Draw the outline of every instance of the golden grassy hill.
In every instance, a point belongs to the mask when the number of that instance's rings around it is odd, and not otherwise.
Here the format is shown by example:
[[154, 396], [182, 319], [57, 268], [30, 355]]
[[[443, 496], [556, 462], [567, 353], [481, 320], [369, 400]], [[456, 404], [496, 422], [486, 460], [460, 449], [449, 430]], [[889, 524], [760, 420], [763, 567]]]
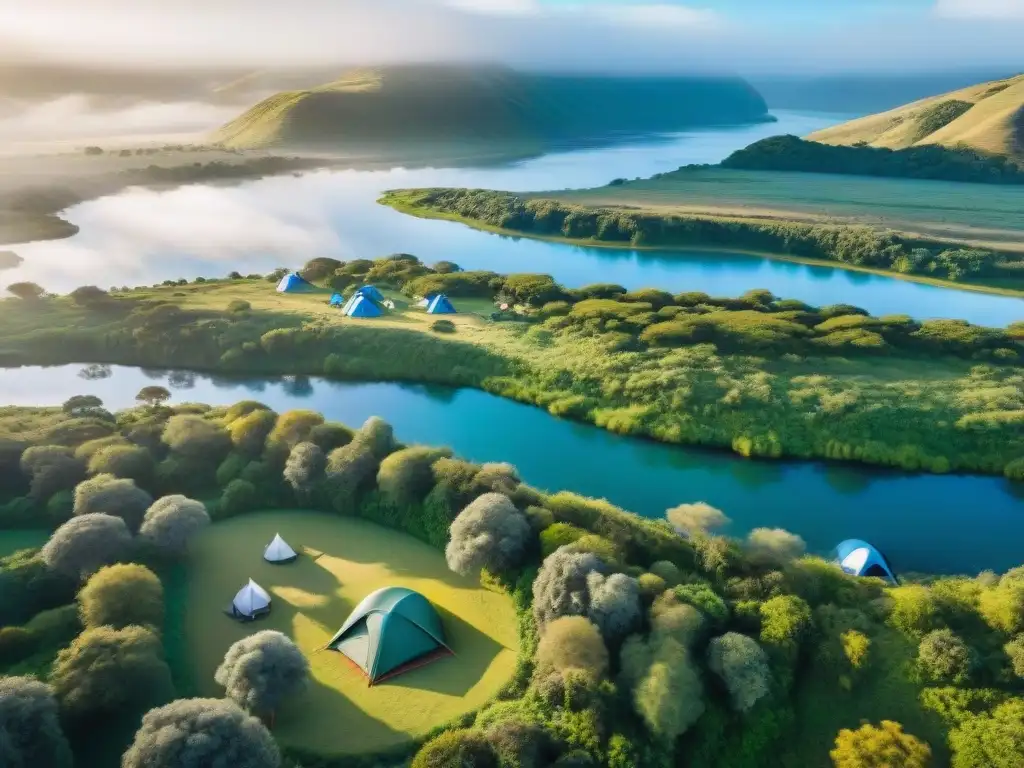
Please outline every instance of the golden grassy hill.
[[872, 146], [896, 149], [933, 144], [951, 148], [968, 148], [983, 152], [1024, 159], [1024, 74], [1007, 79], [988, 82], [922, 100], [885, 112], [861, 118], [816, 132], [806, 138], [813, 141], [836, 145], [854, 145], [862, 142]]
[[336, 81], [315, 88], [284, 91], [268, 97], [215, 132], [212, 141], [234, 148], [290, 147], [301, 148], [343, 144], [486, 142], [517, 142], [541, 147], [599, 140], [628, 134], [676, 130], [704, 124], [750, 123], [769, 119], [765, 103], [758, 92], [741, 78], [696, 76], [627, 77], [523, 73], [499, 66], [405, 65], [351, 71]]

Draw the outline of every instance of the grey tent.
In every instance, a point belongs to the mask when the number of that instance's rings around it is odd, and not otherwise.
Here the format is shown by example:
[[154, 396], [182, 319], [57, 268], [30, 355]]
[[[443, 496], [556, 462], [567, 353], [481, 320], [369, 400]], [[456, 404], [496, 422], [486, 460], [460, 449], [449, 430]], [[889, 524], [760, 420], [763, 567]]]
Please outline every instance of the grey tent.
[[272, 563], [288, 563], [294, 561], [298, 555], [285, 541], [278, 532], [270, 543], [265, 547], [264, 554], [264, 559]]
[[248, 583], [239, 590], [226, 611], [228, 615], [241, 621], [251, 621], [269, 613], [271, 601], [269, 594], [250, 578]]
[[451, 652], [445, 641], [443, 629], [438, 614], [426, 598], [410, 589], [399, 587], [385, 587], [372, 593], [361, 601], [326, 647], [343, 653], [366, 674], [370, 685], [431, 660], [442, 654]]

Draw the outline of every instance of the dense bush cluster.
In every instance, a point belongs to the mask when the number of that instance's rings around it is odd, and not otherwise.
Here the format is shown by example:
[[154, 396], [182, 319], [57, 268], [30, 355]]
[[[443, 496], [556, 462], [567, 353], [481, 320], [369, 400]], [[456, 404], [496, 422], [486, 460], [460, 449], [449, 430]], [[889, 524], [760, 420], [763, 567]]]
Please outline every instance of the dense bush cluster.
[[[521, 483], [513, 467], [501, 464], [475, 465], [452, 457], [449, 450], [399, 445], [389, 425], [372, 418], [356, 430], [326, 423], [318, 413], [276, 413], [254, 402], [227, 408], [142, 406], [114, 415], [115, 430], [69, 441], [64, 450], [35, 450], [33, 455], [95, 455], [121, 440], [148, 451], [155, 466], [201, 456], [220, 464], [198, 478], [157, 472], [145, 479], [108, 478], [48, 486], [49, 499], [34, 494], [32, 478], [39, 465], [21, 456], [46, 444], [9, 451], [4, 469], [22, 496], [0, 500], [41, 525], [57, 528], [41, 551], [28, 550], [0, 559], [0, 753], [6, 766], [65, 765], [74, 752], [98, 747], [122, 754], [125, 768], [191, 768], [227, 755], [233, 766], [341, 768], [348, 759], [278, 749], [261, 718], [271, 723], [308, 680], [308, 661], [280, 632], [257, 632], [232, 645], [216, 674], [225, 700], [178, 699], [174, 661], [164, 651], [164, 634], [180, 630], [166, 606], [162, 577], [186, 566], [190, 538], [211, 521], [247, 512], [258, 506], [304, 507], [363, 518], [422, 538], [444, 554], [453, 571], [479, 577], [511, 595], [519, 616], [521, 648], [514, 676], [495, 699], [404, 752], [366, 757], [372, 765], [610, 765], [620, 768], [801, 768], [831, 759], [835, 765], [1015, 766], [1024, 760], [1024, 568], [997, 575], [911, 580], [899, 586], [845, 576], [836, 566], [803, 553], [803, 542], [785, 531], [761, 529], [740, 541], [715, 534], [727, 521], [723, 513], [698, 501], [668, 509], [664, 520], [642, 519], [608, 504], [567, 493], [544, 494]], [[141, 492], [156, 498], [143, 512], [137, 534], [115, 512], [134, 509]], [[24, 412], [60, 424], [80, 418], [48, 409]], [[107, 509], [75, 515], [75, 499]], [[53, 496], [67, 499], [62, 518], [53, 517]], [[324, 452], [324, 461], [295, 458]]]
[[[580, 206], [549, 199], [525, 198], [510, 193], [487, 190], [437, 188], [387, 193], [381, 201], [403, 208], [457, 216], [476, 223], [532, 235], [551, 236], [648, 246], [713, 246], [738, 248], [828, 260], [955, 280], [991, 276], [1007, 256], [989, 250], [956, 248], [938, 241], [915, 240], [865, 227], [838, 225], [818, 225], [793, 222], [766, 222], [720, 219], [707, 216], [668, 215]], [[882, 153], [890, 151], [816, 145], [816, 153]], [[992, 161], [1006, 178], [1024, 178], [1024, 173], [1008, 161]], [[914, 148], [903, 152], [920, 152], [956, 153], [939, 148]], [[970, 152], [963, 157], [972, 162], [982, 159]], [[686, 174], [688, 166], [673, 173]], [[779, 142], [788, 136], [764, 141]]]

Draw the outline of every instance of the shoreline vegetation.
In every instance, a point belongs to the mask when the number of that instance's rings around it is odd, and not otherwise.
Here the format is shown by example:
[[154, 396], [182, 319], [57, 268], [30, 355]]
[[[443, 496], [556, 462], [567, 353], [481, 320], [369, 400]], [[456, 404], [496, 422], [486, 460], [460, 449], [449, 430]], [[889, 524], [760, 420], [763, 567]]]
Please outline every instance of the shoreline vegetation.
[[[447, 261], [428, 267], [409, 254], [375, 260], [313, 259], [301, 274], [323, 288], [300, 294], [277, 294], [273, 284], [281, 275], [169, 281], [160, 286], [108, 291], [85, 286], [64, 297], [50, 297], [29, 283], [15, 289], [19, 297], [0, 302], [0, 365], [100, 363], [261, 375], [321, 375], [337, 379], [416, 381], [477, 388], [619, 433], [674, 443], [724, 448], [746, 457], [843, 460], [927, 472], [970, 472], [1024, 479], [1024, 322], [996, 330], [948, 320], [917, 322], [906, 316], [873, 317], [848, 304], [817, 308], [758, 289], [732, 299], [692, 292], [674, 295], [653, 288], [628, 292], [615, 284], [566, 289], [547, 275], [463, 271]], [[380, 286], [396, 307], [375, 320], [345, 319], [326, 303], [332, 291], [349, 293], [364, 282]], [[447, 293], [460, 312], [443, 325], [411, 304], [414, 296]]]
[[[1015, 766], [1023, 755], [1018, 726], [1024, 702], [1024, 568], [972, 576], [905, 576], [900, 584], [846, 574], [834, 562], [807, 554], [804, 540], [782, 529], [757, 528], [741, 540], [718, 535], [727, 514], [691, 497], [653, 521], [576, 493], [539, 491], [523, 483], [512, 464], [466, 462], [440, 446], [402, 445], [389, 424], [374, 416], [355, 429], [308, 410], [273, 411], [255, 400], [218, 408], [198, 403], [168, 405], [170, 392], [154, 384], [138, 392], [138, 406], [111, 413], [95, 396], [77, 395], [55, 408], [0, 408], [0, 537], [30, 529], [47, 540], [0, 558], [0, 681], [33, 715], [16, 721], [18, 739], [8, 739], [12, 755], [87, 768], [164, 766], [211, 740], [237, 764], [273, 768], [337, 768], [532, 765], [668, 768], [793, 768], [880, 763], [895, 752], [914, 754], [917, 766], [983, 768], [996, 753]], [[455, 656], [434, 663], [461, 665], [436, 688], [423, 681], [438, 667], [405, 673], [394, 692], [320, 672], [334, 660], [311, 656], [353, 605], [338, 598], [338, 580], [364, 585], [379, 575], [384, 583], [423, 574], [416, 588], [438, 607]], [[225, 628], [189, 625], [238, 584], [216, 567], [216, 558], [229, 558], [239, 572], [278, 529], [298, 547], [299, 560], [255, 574], [274, 590], [268, 630], [254, 634], [217, 613]], [[409, 712], [391, 706], [387, 723], [373, 711], [382, 694], [445, 701], [445, 711]], [[338, 739], [301, 739], [310, 705], [339, 729]], [[472, 666], [472, 639], [489, 654], [516, 655], [491, 678]], [[470, 616], [443, 609], [445, 583], [454, 583]], [[469, 598], [474, 589], [503, 604], [497, 620]], [[373, 729], [387, 729], [387, 740], [364, 738]], [[344, 532], [361, 529], [372, 541], [363, 543]]]
[[[411, 216], [450, 220], [498, 234], [556, 240], [599, 247], [680, 249], [698, 247], [745, 252], [773, 258], [817, 261], [841, 268], [857, 269], [939, 285], [1024, 298], [1024, 256], [1018, 253], [969, 246], [963, 242], [907, 235], [896, 231], [857, 224], [838, 224], [787, 220], [785, 211], [762, 217], [662, 210], [664, 201], [646, 208], [636, 205], [616, 204], [614, 197], [630, 193], [621, 189], [629, 183], [612, 182], [607, 189], [519, 194], [492, 190], [441, 188], [392, 190], [385, 192], [377, 202]], [[690, 168], [657, 177], [687, 173]], [[605, 194], [609, 203], [600, 204]]]

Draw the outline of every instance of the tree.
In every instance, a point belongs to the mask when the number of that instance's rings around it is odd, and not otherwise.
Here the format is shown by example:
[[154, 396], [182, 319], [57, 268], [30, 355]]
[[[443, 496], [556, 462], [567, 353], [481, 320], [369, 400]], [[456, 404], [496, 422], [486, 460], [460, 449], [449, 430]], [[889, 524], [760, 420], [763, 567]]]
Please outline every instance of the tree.
[[745, 548], [749, 561], [754, 565], [760, 567], [782, 567], [803, 554], [806, 548], [804, 540], [800, 537], [782, 529], [756, 528], [749, 533], [745, 542]]
[[920, 642], [918, 650], [918, 665], [925, 678], [933, 682], [945, 682], [960, 686], [968, 681], [974, 664], [974, 654], [963, 640], [947, 628], [929, 632]]
[[544, 560], [533, 583], [534, 602], [533, 607], [534, 616], [541, 631], [547, 623], [562, 616], [587, 614], [590, 600], [587, 578], [592, 571], [604, 572], [605, 566], [599, 558], [591, 553], [578, 553], [569, 551], [566, 547], [561, 547]]
[[122, 768], [280, 768], [280, 755], [277, 746], [268, 731], [258, 719], [246, 713], [229, 699], [180, 699], [149, 712], [142, 718], [142, 723], [121, 763]]
[[770, 692], [771, 678], [767, 656], [758, 643], [748, 636], [733, 632], [729, 632], [710, 641], [708, 652], [708, 664], [710, 669], [722, 679], [729, 691], [734, 709], [740, 712], [747, 712], [760, 700]]
[[493, 723], [485, 729], [485, 735], [497, 754], [500, 766], [515, 766], [519, 768], [537, 768], [550, 764], [551, 741], [546, 731], [538, 725], [518, 719], [508, 719]]
[[774, 664], [777, 677], [787, 690], [792, 683], [794, 669], [799, 656], [802, 644], [812, 624], [811, 611], [806, 602], [800, 598], [792, 595], [781, 595], [769, 599], [760, 605], [761, 625], [760, 640]]
[[377, 484], [379, 489], [388, 500], [397, 505], [406, 505], [421, 501], [435, 484], [432, 466], [437, 459], [451, 457], [451, 450], [417, 446], [413, 446], [396, 451], [384, 458], [380, 465], [377, 476]]
[[532, 531], [526, 518], [505, 495], [489, 492], [479, 497], [459, 513], [450, 526], [450, 539], [445, 550], [446, 560], [450, 569], [463, 575], [478, 573], [482, 568], [497, 573], [511, 569], [522, 561]]
[[49, 686], [30, 677], [0, 677], [0, 764], [7, 768], [71, 768], [73, 760], [71, 751], [60, 724], [58, 705]]
[[74, 719], [99, 718], [128, 710], [141, 712], [152, 706], [166, 702], [174, 694], [170, 671], [164, 660], [161, 641], [150, 629], [137, 626], [115, 629], [104, 626], [85, 630], [69, 647], [59, 652], [49, 679], [65, 713]]
[[653, 734], [670, 741], [686, 732], [704, 713], [703, 688], [697, 667], [688, 648], [672, 640], [663, 640], [650, 649], [650, 663], [634, 686], [633, 695], [635, 709]]
[[258, 493], [256, 487], [251, 482], [241, 479], [234, 479], [224, 489], [219, 504], [219, 512], [222, 517], [234, 516], [253, 509], [257, 505]]
[[994, 707], [990, 712], [967, 717], [950, 733], [949, 742], [953, 752], [952, 768], [1018, 768], [1024, 764], [1024, 698], [1012, 698]]
[[931, 749], [926, 743], [909, 734], [904, 733], [901, 724], [883, 719], [879, 727], [866, 723], [856, 730], [842, 729], [836, 738], [835, 747], [829, 754], [836, 768], [927, 768], [931, 763]]
[[103, 402], [101, 399], [93, 395], [74, 395], [62, 404], [62, 411], [67, 414], [73, 416], [78, 416], [87, 415], [102, 408]]
[[102, 567], [115, 562], [127, 554], [131, 546], [131, 535], [122, 518], [104, 514], [90, 514], [73, 518], [60, 526], [41, 549], [41, 558], [51, 569], [75, 578], [85, 577]]
[[146, 511], [139, 533], [140, 537], [151, 542], [166, 553], [176, 557], [184, 555], [187, 550], [189, 542], [197, 533], [210, 523], [210, 517], [204, 504], [182, 495], [169, 495], [156, 500]]
[[324, 472], [326, 461], [323, 451], [315, 444], [311, 442], [302, 442], [295, 445], [290, 452], [283, 471], [283, 476], [286, 482], [299, 494], [308, 494]]
[[1008, 635], [1024, 631], [1024, 581], [1013, 579], [1009, 573], [1002, 577], [998, 585], [982, 592], [979, 597], [979, 613], [990, 626]]
[[596, 679], [600, 679], [607, 673], [609, 664], [608, 652], [600, 631], [592, 622], [581, 616], [564, 616], [554, 620], [547, 625], [537, 647], [536, 658], [537, 669], [541, 672], [554, 671], [561, 673], [568, 669], [581, 669]]
[[118, 564], [102, 568], [89, 578], [78, 595], [79, 610], [83, 625], [88, 628], [107, 626], [119, 629], [132, 625], [147, 626], [159, 631], [163, 625], [164, 615], [164, 602], [163, 589], [159, 578], [145, 566], [134, 564]]
[[70, 450], [62, 446], [43, 445], [29, 447], [20, 455], [20, 468], [31, 480], [30, 497], [36, 500], [45, 500], [57, 492], [71, 489], [85, 477], [86, 469], [85, 462], [73, 456]]
[[225, 687], [227, 696], [252, 713], [273, 716], [282, 700], [303, 690], [308, 683], [309, 663], [298, 647], [282, 633], [270, 630], [264, 630], [235, 642], [228, 650], [221, 664], [215, 672], [215, 682]]
[[641, 607], [638, 582], [634, 579], [619, 572], [608, 576], [595, 571], [587, 575], [587, 585], [590, 601], [587, 615], [600, 629], [603, 635], [610, 640], [622, 638], [637, 628], [641, 620]]
[[156, 385], [151, 385], [142, 388], [137, 394], [135, 398], [137, 402], [146, 404], [154, 408], [162, 404], [171, 398], [171, 392], [164, 387]]
[[82, 286], [71, 291], [68, 295], [74, 303], [84, 307], [93, 308], [101, 306], [110, 300], [109, 294], [105, 291], [95, 286]]
[[141, 483], [147, 483], [153, 476], [155, 465], [152, 453], [141, 446], [123, 445], [109, 445], [93, 453], [88, 462], [88, 472], [95, 475], [102, 474], [107, 474]]
[[124, 520], [130, 531], [137, 531], [149, 506], [153, 503], [152, 497], [145, 491], [137, 487], [131, 479], [118, 478], [108, 474], [100, 474], [78, 484], [75, 488], [73, 514], [77, 516], [101, 513], [119, 517]]
[[729, 518], [719, 510], [704, 502], [678, 505], [666, 511], [666, 517], [671, 525], [678, 531], [687, 535], [706, 534], [725, 526], [730, 522]]
[[913, 584], [893, 588], [889, 593], [893, 601], [889, 620], [892, 625], [909, 636], [919, 639], [936, 627], [939, 617], [939, 608], [931, 591], [924, 586]]
[[429, 741], [417, 752], [411, 763], [411, 768], [499, 768], [498, 756], [490, 743], [483, 734], [472, 730], [447, 730]]
[[291, 410], [280, 415], [276, 420], [275, 425], [266, 439], [267, 446], [272, 446], [282, 451], [289, 451], [297, 444], [308, 440], [310, 431], [315, 427], [324, 423], [324, 417], [318, 412], [306, 410]]
[[45, 290], [37, 284], [32, 282], [18, 282], [8, 286], [7, 291], [14, 296], [25, 301], [37, 301], [45, 295]]

